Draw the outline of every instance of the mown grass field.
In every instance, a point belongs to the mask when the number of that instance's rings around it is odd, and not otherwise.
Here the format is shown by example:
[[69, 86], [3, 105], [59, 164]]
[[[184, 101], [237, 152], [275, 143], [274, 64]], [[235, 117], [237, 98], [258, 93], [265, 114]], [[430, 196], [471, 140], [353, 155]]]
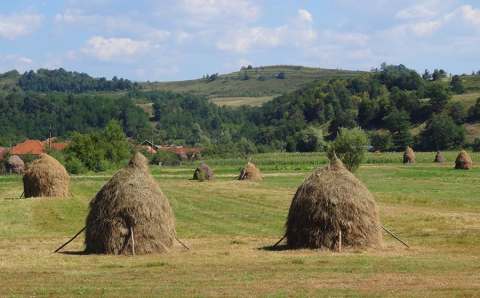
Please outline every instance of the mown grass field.
[[[418, 164], [407, 166], [400, 164], [401, 154], [370, 154], [356, 175], [369, 187], [378, 201], [382, 223], [408, 242], [412, 248], [407, 249], [385, 234], [385, 248], [378, 250], [333, 252], [316, 250], [276, 251], [266, 249], [282, 236], [283, 226], [294, 191], [312, 169], [325, 163], [326, 159], [321, 153], [303, 154], [263, 154], [252, 157], [265, 173], [265, 180], [260, 183], [233, 181], [245, 159], [207, 160], [216, 171], [217, 180], [209, 182], [190, 181], [194, 164], [173, 168], [152, 167], [152, 171], [171, 203], [176, 216], [178, 236], [192, 248], [187, 251], [178, 244], [170, 254], [142, 256], [118, 256], [82, 255], [82, 236], [67, 247], [64, 254], [52, 254], [53, 250], [83, 227], [89, 201], [107, 180], [110, 174], [79, 176], [72, 178], [72, 199], [17, 199], [22, 191], [21, 178], [13, 176], [0, 178], [0, 297], [39, 296], [164, 296], [168, 297], [185, 296], [287, 297], [295, 296], [446, 297], [480, 297], [480, 198], [478, 194], [480, 182], [480, 166], [468, 171], [453, 170], [452, 163], [455, 152], [446, 152], [447, 163], [440, 165], [431, 163], [434, 153], [417, 153]], [[480, 160], [480, 156], [474, 153], [473, 160]]]

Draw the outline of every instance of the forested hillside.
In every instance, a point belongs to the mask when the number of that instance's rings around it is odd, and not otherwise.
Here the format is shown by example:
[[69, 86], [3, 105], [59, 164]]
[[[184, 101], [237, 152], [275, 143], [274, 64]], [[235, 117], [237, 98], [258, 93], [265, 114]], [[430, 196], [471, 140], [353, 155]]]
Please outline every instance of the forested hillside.
[[[21, 76], [12, 72], [0, 76], [0, 105], [2, 134], [0, 138], [0, 145], [8, 145], [26, 138], [45, 138], [52, 127], [55, 135], [68, 137], [73, 131], [84, 132], [102, 128], [112, 119], [117, 119], [128, 136], [141, 140], [153, 138], [156, 143], [197, 146], [201, 146], [216, 154], [247, 154], [272, 151], [313, 151], [322, 150], [325, 142], [334, 139], [340, 127], [352, 128], [358, 126], [369, 132], [371, 143], [375, 150], [403, 150], [406, 145], [412, 145], [418, 150], [441, 150], [462, 147], [467, 145], [480, 147], [480, 140], [465, 139], [467, 126], [469, 134], [480, 120], [480, 102], [475, 99], [479, 74], [448, 77], [445, 71], [426, 72], [422, 76], [402, 65], [384, 65], [378, 70], [349, 77], [310, 82], [298, 90], [286, 93], [258, 107], [243, 106], [238, 108], [222, 107], [214, 104], [205, 96], [150, 90], [134, 85], [120, 92], [115, 86], [103, 92], [94, 91], [82, 92], [75, 88], [64, 91], [27, 91], [20, 83]], [[152, 103], [152, 119], [135, 103]], [[58, 82], [65, 72], [57, 72], [44, 76]], [[44, 86], [59, 86], [46, 80]], [[78, 86], [71, 82], [66, 86]]]

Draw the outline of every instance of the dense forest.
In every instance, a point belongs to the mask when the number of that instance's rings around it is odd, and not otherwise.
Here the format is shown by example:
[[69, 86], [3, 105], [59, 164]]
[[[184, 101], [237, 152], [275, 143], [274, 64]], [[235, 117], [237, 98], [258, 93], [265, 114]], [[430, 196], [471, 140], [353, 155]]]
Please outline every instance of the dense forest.
[[[444, 70], [427, 71], [422, 75], [402, 65], [383, 65], [378, 69], [349, 78], [339, 78], [314, 82], [299, 90], [278, 97], [260, 107], [249, 107], [231, 108], [218, 106], [210, 102], [206, 97], [162, 91], [146, 91], [126, 80], [89, 79], [82, 74], [68, 72], [64, 70], [28, 72], [19, 77], [16, 87], [4, 88], [0, 94], [1, 128], [0, 145], [8, 145], [24, 138], [44, 138], [52, 127], [56, 135], [68, 137], [73, 131], [86, 132], [102, 128], [112, 119], [118, 120], [126, 135], [139, 140], [152, 138], [158, 143], [207, 147], [207, 153], [227, 155], [274, 151], [322, 151], [326, 141], [334, 140], [340, 128], [360, 127], [368, 132], [374, 150], [403, 150], [407, 144], [421, 150], [443, 150], [465, 146], [464, 122], [480, 122], [480, 100], [468, 109], [460, 102], [451, 100], [452, 94], [465, 92], [465, 87], [460, 76], [449, 77]], [[153, 116], [151, 120], [134, 102], [153, 102]], [[420, 127], [420, 133], [412, 134], [412, 127]], [[93, 90], [108, 90], [112, 92], [83, 92]], [[99, 82], [111, 82], [107, 86]], [[113, 92], [120, 89], [129, 92]]]

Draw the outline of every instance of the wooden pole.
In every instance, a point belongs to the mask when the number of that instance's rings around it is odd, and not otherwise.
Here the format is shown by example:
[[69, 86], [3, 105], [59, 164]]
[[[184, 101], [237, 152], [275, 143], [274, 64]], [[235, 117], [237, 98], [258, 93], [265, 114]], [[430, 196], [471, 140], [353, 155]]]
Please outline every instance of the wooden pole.
[[400, 242], [408, 248], [410, 248], [408, 244], [402, 240], [392, 232], [387, 229], [382, 225], [382, 229], [392, 236], [394, 238]]
[[86, 226], [84, 227], [65, 243], [54, 251], [54, 253], [57, 253], [59, 251], [71, 242], [86, 229]]
[[338, 251], [341, 252], [342, 250], [342, 232], [340, 228], [339, 230], [339, 238], [338, 247]]
[[134, 231], [133, 227], [130, 227], [131, 243], [132, 241], [131, 245], [132, 243], [132, 255], [135, 255], [135, 244], [134, 235]]
[[273, 248], [277, 247], [277, 245], [278, 245], [285, 239], [287, 235], [285, 234], [280, 240], [275, 243], [272, 247]]
[[175, 237], [175, 238], [185, 249], [190, 250], [190, 248], [177, 238], [176, 234]]

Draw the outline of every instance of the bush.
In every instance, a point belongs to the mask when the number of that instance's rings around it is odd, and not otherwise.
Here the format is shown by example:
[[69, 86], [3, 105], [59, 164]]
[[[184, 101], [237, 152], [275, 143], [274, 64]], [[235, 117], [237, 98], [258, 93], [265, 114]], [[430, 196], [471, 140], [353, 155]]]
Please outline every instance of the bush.
[[480, 138], [475, 138], [473, 144], [472, 143], [472, 148], [474, 152], [480, 152]]
[[457, 148], [464, 144], [465, 136], [465, 131], [463, 126], [457, 125], [451, 117], [447, 115], [442, 114], [440, 115], [435, 115], [427, 124], [426, 128], [421, 132], [419, 142], [420, 147], [425, 150], [445, 150]]
[[393, 143], [391, 134], [387, 132], [373, 132], [370, 136], [370, 143], [373, 148], [373, 151], [380, 151], [384, 152], [389, 151], [393, 148]]
[[65, 164], [66, 168], [67, 171], [71, 174], [80, 174], [85, 173], [87, 169], [79, 159], [73, 156], [72, 156], [67, 159]]
[[355, 172], [363, 161], [365, 157], [366, 150], [368, 143], [368, 138], [366, 134], [363, 130], [359, 128], [355, 128], [351, 129], [341, 128], [339, 133], [337, 137], [330, 145], [328, 151], [328, 155], [329, 159], [332, 159], [334, 152], [351, 172]]
[[163, 151], [159, 151], [153, 155], [150, 161], [151, 164], [160, 165], [165, 165], [174, 166], [179, 165], [181, 161], [177, 154], [173, 153], [174, 152]]

